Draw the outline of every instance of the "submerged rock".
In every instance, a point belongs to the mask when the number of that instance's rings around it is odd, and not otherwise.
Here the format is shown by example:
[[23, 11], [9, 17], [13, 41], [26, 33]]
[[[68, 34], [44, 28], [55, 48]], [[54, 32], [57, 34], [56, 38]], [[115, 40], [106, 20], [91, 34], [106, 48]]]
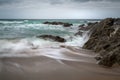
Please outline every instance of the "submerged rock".
[[65, 42], [67, 41], [63, 38], [58, 36], [48, 35], [41, 35], [36, 37], [46, 39], [51, 39], [58, 42]]
[[65, 27], [69, 27], [73, 25], [74, 24], [67, 23], [63, 23], [64, 28]]
[[99, 61], [98, 64], [103, 65], [109, 67], [110, 67], [116, 63], [120, 64], [120, 19], [106, 18], [108, 19], [103, 20], [95, 25], [91, 26], [93, 27], [90, 31], [91, 35], [89, 40], [87, 41], [83, 47], [83, 48], [92, 50], [96, 52], [97, 54], [98, 52], [100, 56], [95, 58]]
[[73, 25], [73, 24], [61, 22], [45, 22], [42, 24], [46, 24], [55, 25], [63, 25], [65, 27], [69, 27]]

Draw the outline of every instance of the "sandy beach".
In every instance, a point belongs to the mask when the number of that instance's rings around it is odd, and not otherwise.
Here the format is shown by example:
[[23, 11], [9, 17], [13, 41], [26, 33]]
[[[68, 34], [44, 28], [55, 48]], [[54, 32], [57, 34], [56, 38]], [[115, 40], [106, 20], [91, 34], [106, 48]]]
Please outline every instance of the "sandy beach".
[[0, 0], [0, 80], [120, 80], [120, 0]]
[[15, 56], [10, 57], [1, 57], [0, 60], [0, 80], [90, 80], [88, 79], [95, 80], [120, 80], [120, 67], [114, 66], [111, 68], [105, 68], [100, 66], [96, 64], [96, 60], [93, 58], [95, 54], [92, 51], [84, 50], [78, 47], [74, 47], [66, 46], [68, 47], [64, 47], [52, 48], [51, 47], [44, 49], [43, 48], [35, 49], [23, 50], [16, 53], [17, 54], [25, 54], [29, 55], [29, 57], [23, 56], [19, 57]]

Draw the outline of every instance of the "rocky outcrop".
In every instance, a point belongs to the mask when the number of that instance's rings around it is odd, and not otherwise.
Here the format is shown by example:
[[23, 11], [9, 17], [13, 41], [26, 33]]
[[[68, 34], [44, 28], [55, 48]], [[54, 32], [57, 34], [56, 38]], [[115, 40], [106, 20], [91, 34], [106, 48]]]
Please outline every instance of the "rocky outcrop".
[[[83, 34], [83, 32], [91, 30], [93, 27], [94, 26], [98, 23], [96, 22], [94, 23], [88, 23], [88, 25], [86, 26], [83, 24], [78, 26], [79, 28], [78, 32], [74, 34], [76, 35], [74, 36], [78, 35], [82, 36]], [[89, 34], [89, 33], [88, 32], [88, 34]]]
[[37, 38], [49, 39], [59, 42], [65, 42], [67, 41], [63, 38], [58, 36], [48, 35], [41, 35], [36, 37], [39, 37]]
[[92, 28], [94, 28], [92, 27], [98, 23], [96, 22], [94, 23], [88, 23], [88, 25], [86, 26], [83, 24], [79, 26], [79, 30], [87, 31], [91, 29]]
[[75, 36], [79, 35], [80, 36], [84, 35], [83, 34], [83, 31], [81, 31], [81, 27], [82, 28], [86, 25], [83, 24], [81, 25], [79, 25], [78, 28], [79, 28], [77, 32], [76, 31]]
[[94, 25], [92, 25], [92, 27], [90, 31], [91, 35], [89, 40], [87, 41], [83, 47], [83, 48], [95, 51], [97, 53], [99, 53], [97, 57], [96, 55], [96, 59], [98, 60], [98, 64], [105, 66], [110, 67], [116, 63], [120, 64], [120, 19], [107, 18], [107, 19], [100, 21], [102, 22], [97, 23]]
[[69, 27], [73, 25], [73, 24], [61, 22], [45, 22], [42, 24], [46, 24], [55, 25], [63, 25], [65, 27]]

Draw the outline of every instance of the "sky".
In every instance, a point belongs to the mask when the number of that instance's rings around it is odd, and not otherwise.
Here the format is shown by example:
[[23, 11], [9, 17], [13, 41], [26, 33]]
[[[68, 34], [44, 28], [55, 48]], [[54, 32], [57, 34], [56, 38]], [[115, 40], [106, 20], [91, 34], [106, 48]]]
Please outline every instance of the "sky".
[[109, 17], [113, 17], [115, 18], [120, 17], [120, 0], [0, 0], [0, 19], [101, 19]]

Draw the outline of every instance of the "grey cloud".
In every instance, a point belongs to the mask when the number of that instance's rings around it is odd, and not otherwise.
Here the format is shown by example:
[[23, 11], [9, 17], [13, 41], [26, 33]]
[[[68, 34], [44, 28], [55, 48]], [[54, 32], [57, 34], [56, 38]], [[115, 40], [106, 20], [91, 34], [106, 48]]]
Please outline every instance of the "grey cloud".
[[120, 0], [72, 0], [70, 1], [77, 2], [85, 2], [94, 1], [92, 2], [100, 1], [113, 2], [120, 2]]
[[50, 0], [50, 3], [53, 4], [62, 4], [63, 2], [63, 0]]
[[22, 2], [27, 2], [25, 3], [32, 1], [33, 2], [41, 3], [45, 2], [43, 3], [56, 4], [61, 4], [65, 1], [63, 0], [0, 0], [0, 5], [13, 4], [19, 3]]
[[102, 1], [113, 2], [120, 2], [120, 0], [0, 0], [0, 5], [11, 4], [17, 3], [25, 1], [27, 2], [28, 1], [33, 1], [34, 2], [35, 1], [39, 3], [43, 2], [51, 4], [63, 4], [69, 2], [73, 3], [71, 2], [78, 2], [76, 3], [80, 2], [80, 3], [92, 1], [94, 2], [98, 1]]
[[0, 18], [99, 18], [109, 16], [120, 16], [119, 14], [120, 12], [120, 0], [0, 0]]
[[120, 0], [38, 0], [38, 2], [42, 1], [46, 1], [45, 2], [53, 5], [58, 4], [60, 4], [69, 3], [67, 2], [72, 3], [86, 3], [90, 1], [97, 2], [101, 2], [101, 1], [105, 2], [103, 1], [108, 2], [120, 2]]
[[18, 3], [22, 0], [0, 0], [0, 5], [3, 5], [15, 3]]
[[77, 2], [87, 2], [91, 0], [72, 0], [70, 1]]

